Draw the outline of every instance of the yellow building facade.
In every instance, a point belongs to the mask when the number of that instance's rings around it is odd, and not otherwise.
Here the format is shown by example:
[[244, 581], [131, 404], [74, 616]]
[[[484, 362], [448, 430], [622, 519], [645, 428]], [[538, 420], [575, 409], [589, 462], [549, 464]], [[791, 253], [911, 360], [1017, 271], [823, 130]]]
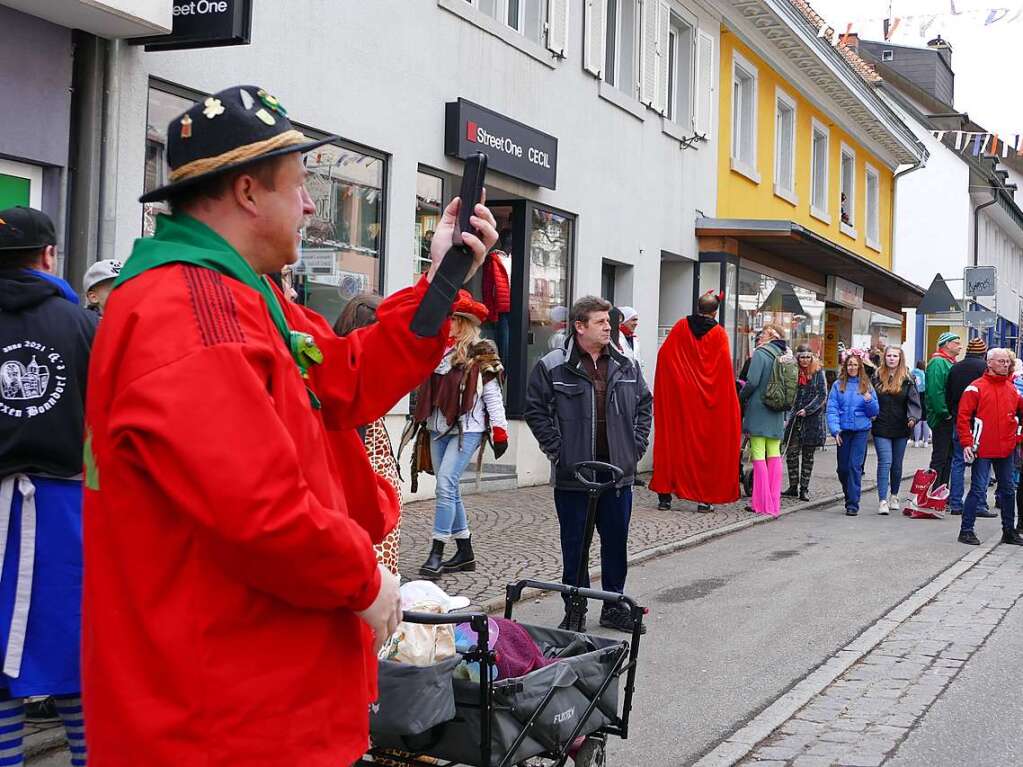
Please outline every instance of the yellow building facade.
[[[718, 144], [718, 217], [732, 219], [790, 220], [889, 270], [892, 266], [893, 170], [837, 125], [820, 109], [726, 28], [722, 28], [720, 50], [720, 140]], [[737, 94], [733, 82], [736, 66], [755, 75], [755, 161], [751, 172], [733, 158], [735, 145], [733, 112]], [[779, 100], [794, 105], [794, 187], [791, 194], [779, 188]], [[827, 130], [827, 206], [814, 212], [812, 202], [813, 142], [815, 126]], [[842, 226], [842, 189], [843, 152], [854, 161], [850, 225]], [[868, 169], [877, 179], [877, 239], [868, 243]]]

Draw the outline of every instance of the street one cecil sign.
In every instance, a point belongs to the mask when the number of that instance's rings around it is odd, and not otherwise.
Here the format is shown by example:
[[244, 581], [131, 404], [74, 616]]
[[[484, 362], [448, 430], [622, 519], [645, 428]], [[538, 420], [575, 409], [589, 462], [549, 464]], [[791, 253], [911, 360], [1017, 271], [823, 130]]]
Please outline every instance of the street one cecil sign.
[[247, 44], [250, 42], [251, 6], [252, 0], [173, 0], [173, 26], [171, 34], [132, 39], [130, 44], [145, 45], [146, 51], [159, 51]]
[[556, 189], [558, 139], [554, 137], [466, 100], [461, 99], [446, 105], [445, 154], [464, 159], [477, 151], [487, 154], [489, 169], [550, 189]]

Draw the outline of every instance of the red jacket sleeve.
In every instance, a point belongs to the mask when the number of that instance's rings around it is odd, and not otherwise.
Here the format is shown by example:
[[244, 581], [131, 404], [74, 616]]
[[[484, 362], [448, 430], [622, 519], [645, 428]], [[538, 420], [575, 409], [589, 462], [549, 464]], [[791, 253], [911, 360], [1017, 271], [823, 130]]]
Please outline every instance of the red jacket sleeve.
[[972, 420], [976, 413], [979, 401], [979, 393], [976, 383], [970, 383], [961, 397], [957, 415], [956, 427], [959, 443], [964, 449], [973, 447], [973, 437]]
[[244, 582], [299, 607], [365, 609], [378, 594], [380, 578], [368, 533], [342, 509], [330, 508], [320, 502], [307, 484], [295, 439], [275, 411], [261, 369], [270, 366], [269, 350], [223, 343], [202, 349], [133, 381], [117, 397], [110, 413], [109, 433], [112, 449], [150, 474], [155, 502], [190, 518], [211, 543], [225, 570]]
[[432, 338], [419, 338], [408, 327], [429, 285], [424, 276], [416, 286], [395, 293], [379, 305], [376, 323], [340, 339], [319, 313], [291, 304], [289, 320], [293, 328], [313, 335], [324, 356], [323, 363], [309, 369], [311, 387], [322, 403], [324, 420], [331, 429], [354, 428], [367, 424], [384, 415], [403, 397], [413, 390], [430, 375], [442, 357], [450, 325], [446, 321], [439, 334]]

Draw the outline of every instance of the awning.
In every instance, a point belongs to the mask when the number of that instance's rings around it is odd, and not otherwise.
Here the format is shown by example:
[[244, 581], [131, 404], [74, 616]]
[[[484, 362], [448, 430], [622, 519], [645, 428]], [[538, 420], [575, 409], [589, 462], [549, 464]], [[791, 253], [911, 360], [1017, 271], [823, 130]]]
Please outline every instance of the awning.
[[828, 275], [836, 275], [864, 287], [865, 302], [896, 312], [919, 304], [925, 292], [923, 288], [891, 272], [863, 257], [794, 222], [783, 220], [755, 220], [699, 218], [696, 223], [697, 237], [717, 237], [735, 239], [739, 246], [738, 257], [799, 276], [806, 275], [820, 284], [825, 283]]
[[83, 0], [3, 0], [1, 4], [65, 27], [83, 30], [104, 38], [123, 38], [170, 33], [173, 25], [173, 0]]

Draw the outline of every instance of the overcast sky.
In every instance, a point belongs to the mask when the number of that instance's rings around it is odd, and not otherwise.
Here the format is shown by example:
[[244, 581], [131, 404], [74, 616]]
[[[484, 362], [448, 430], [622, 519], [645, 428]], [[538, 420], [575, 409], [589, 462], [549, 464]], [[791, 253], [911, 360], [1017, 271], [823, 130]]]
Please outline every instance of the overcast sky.
[[[952, 65], [955, 76], [955, 106], [987, 129], [1005, 135], [1023, 134], [1023, 100], [1020, 96], [1020, 87], [1015, 81], [1022, 69], [1019, 65], [1023, 40], [1023, 13], [1017, 21], [1004, 20], [985, 26], [985, 16], [954, 17], [950, 15], [939, 16], [921, 36], [919, 17], [911, 23], [902, 22], [892, 38], [893, 43], [922, 47], [938, 33], [949, 42], [953, 48]], [[881, 0], [809, 0], [810, 4], [835, 28], [844, 31], [848, 22], [855, 21], [853, 31], [859, 32], [863, 39], [883, 40], [883, 22], [859, 23], [859, 19], [883, 18], [889, 15], [889, 7], [893, 17], [921, 16], [927, 14], [950, 14], [953, 7], [958, 11], [998, 8], [1011, 8], [1006, 19], [1011, 19], [1023, 6], [1022, 0]]]

